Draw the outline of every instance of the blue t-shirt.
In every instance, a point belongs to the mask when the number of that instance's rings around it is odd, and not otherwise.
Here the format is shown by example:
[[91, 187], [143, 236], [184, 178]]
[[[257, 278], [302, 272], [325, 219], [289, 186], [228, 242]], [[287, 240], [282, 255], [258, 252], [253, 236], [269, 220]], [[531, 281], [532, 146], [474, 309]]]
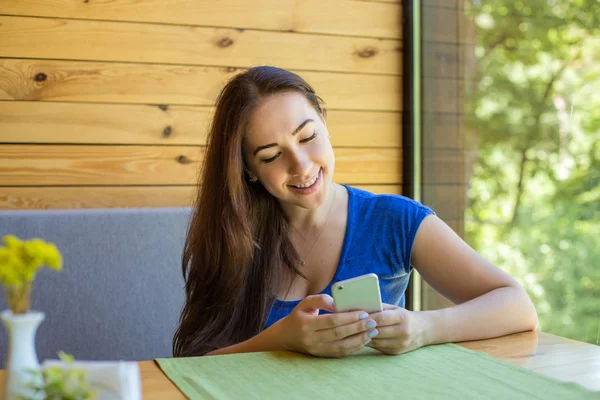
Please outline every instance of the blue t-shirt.
[[[382, 302], [405, 307], [405, 293], [412, 268], [410, 264], [412, 248], [418, 228], [425, 217], [434, 213], [431, 209], [411, 199], [397, 195], [377, 195], [344, 185], [348, 192], [348, 211], [346, 231], [338, 264], [334, 277], [321, 294], [331, 295], [331, 286], [336, 282], [369, 273], [375, 273], [379, 279]], [[266, 328], [288, 315], [302, 300], [284, 301], [276, 300], [267, 319]]]

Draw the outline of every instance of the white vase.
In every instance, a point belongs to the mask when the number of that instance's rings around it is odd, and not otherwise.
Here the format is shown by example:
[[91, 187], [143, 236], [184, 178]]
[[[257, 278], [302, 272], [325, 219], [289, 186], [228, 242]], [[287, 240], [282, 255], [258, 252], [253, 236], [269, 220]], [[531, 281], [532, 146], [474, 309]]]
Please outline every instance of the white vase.
[[27, 389], [27, 385], [32, 383], [35, 376], [31, 374], [30, 370], [39, 371], [40, 367], [36, 352], [35, 343], [35, 336], [38, 327], [45, 317], [43, 312], [31, 311], [25, 314], [13, 314], [9, 309], [0, 313], [0, 317], [5, 327], [8, 337], [8, 346], [4, 400], [11, 400], [19, 398], [19, 396], [30, 397], [35, 397], [31, 391]]

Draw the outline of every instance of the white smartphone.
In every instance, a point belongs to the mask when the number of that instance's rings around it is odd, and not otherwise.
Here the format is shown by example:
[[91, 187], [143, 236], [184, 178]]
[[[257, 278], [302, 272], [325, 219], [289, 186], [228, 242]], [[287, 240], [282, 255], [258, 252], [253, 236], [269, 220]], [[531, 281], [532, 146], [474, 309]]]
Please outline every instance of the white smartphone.
[[377, 275], [373, 273], [370, 273], [353, 278], [337, 282], [332, 285], [332, 294], [334, 301], [336, 312], [346, 312], [350, 311], [363, 310], [370, 313], [382, 311], [382, 304], [379, 283]]

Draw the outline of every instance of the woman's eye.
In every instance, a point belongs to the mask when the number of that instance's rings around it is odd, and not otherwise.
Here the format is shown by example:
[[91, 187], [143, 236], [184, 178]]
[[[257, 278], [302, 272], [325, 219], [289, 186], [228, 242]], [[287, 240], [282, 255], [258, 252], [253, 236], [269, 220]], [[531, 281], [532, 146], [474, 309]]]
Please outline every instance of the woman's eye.
[[277, 153], [275, 156], [268, 159], [264, 159], [262, 160], [263, 162], [268, 164], [273, 162], [274, 161], [279, 157], [281, 153]]
[[314, 132], [311, 136], [307, 138], [300, 141], [302, 143], [310, 142], [311, 141], [315, 139], [318, 134], [317, 132]]

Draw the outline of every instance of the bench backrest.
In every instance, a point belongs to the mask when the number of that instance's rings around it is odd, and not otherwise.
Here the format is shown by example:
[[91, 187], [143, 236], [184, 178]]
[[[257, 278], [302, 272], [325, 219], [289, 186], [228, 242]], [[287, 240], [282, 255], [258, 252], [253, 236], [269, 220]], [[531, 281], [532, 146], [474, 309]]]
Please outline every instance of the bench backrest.
[[[28, 211], [0, 211], [0, 236], [10, 233], [22, 239], [37, 237], [55, 244], [63, 255], [64, 269], [59, 273], [44, 268], [38, 274], [34, 283], [31, 309], [45, 312], [46, 316], [37, 333], [36, 346], [39, 359], [56, 358], [57, 351], [62, 350], [81, 360], [143, 360], [171, 356], [171, 342], [184, 299], [183, 282], [181, 271], [181, 256], [191, 208], [152, 208], [146, 209], [44, 210]], [[0, 328], [0, 367], [4, 367], [7, 349], [6, 331]], [[2, 295], [0, 310], [7, 308]]]

